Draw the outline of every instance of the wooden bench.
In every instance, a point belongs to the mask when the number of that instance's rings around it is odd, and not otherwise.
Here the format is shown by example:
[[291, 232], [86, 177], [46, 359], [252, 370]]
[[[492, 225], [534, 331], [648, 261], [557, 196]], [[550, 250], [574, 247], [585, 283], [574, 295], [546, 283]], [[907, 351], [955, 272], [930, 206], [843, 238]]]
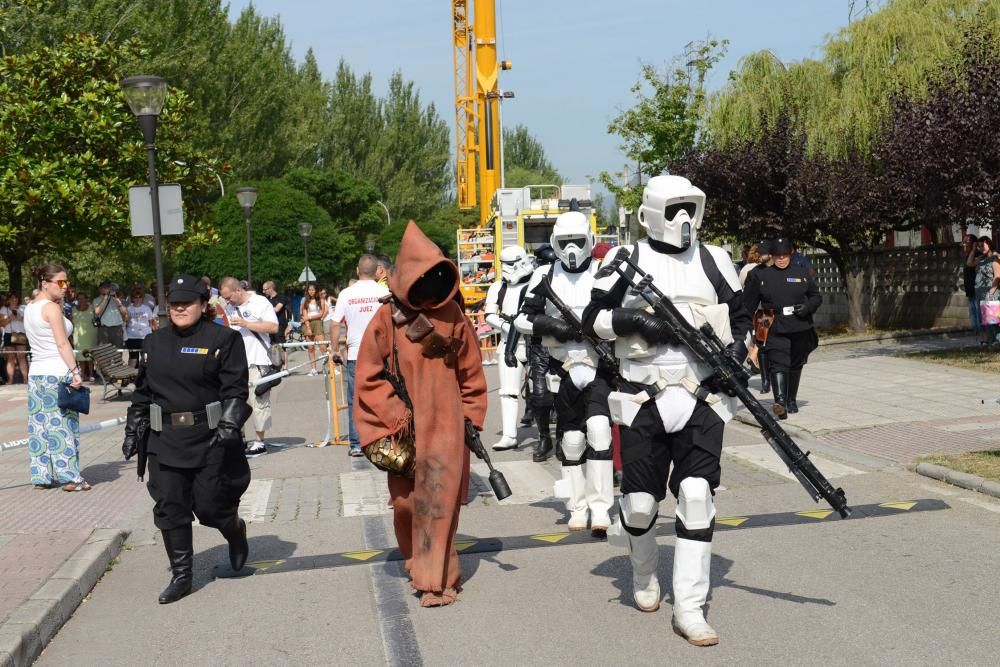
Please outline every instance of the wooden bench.
[[105, 343], [84, 351], [84, 355], [94, 361], [96, 373], [103, 383], [103, 393], [102, 400], [106, 400], [110, 390], [117, 390], [117, 395], [121, 396], [123, 388], [134, 382], [138, 374], [138, 370], [126, 364], [113, 344]]

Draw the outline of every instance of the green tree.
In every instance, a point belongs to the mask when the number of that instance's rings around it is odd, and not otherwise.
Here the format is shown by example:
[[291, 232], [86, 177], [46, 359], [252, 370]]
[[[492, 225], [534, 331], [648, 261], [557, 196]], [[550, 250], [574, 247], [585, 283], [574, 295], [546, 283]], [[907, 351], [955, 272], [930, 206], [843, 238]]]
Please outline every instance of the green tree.
[[[712, 40], [702, 45], [690, 61], [692, 68], [676, 58], [670, 71], [662, 72], [650, 64], [642, 65], [641, 80], [632, 87], [632, 91], [638, 98], [636, 105], [624, 111], [612, 120], [607, 132], [619, 135], [623, 141], [621, 148], [628, 158], [638, 163], [641, 172], [652, 175], [662, 174], [688, 149], [694, 145], [706, 107], [706, 98], [703, 88], [704, 80], [708, 72], [725, 54], [729, 42]], [[602, 172], [598, 178], [625, 208], [636, 209], [641, 199], [641, 190], [621, 183], [621, 175]]]
[[[307, 194], [292, 187], [283, 180], [271, 179], [252, 183], [259, 190], [253, 213], [251, 230], [253, 273], [259, 282], [270, 279], [281, 285], [296, 284], [304, 263], [303, 243], [298, 231], [298, 225], [304, 222], [313, 224], [312, 233], [308, 240], [309, 264], [319, 284], [330, 284], [349, 275], [362, 251], [358, 239], [337, 229], [329, 214]], [[178, 271], [218, 278], [228, 275], [240, 277], [246, 275], [246, 227], [242, 211], [235, 198], [227, 197], [217, 201], [214, 207], [216, 228], [219, 236], [219, 243], [190, 246], [177, 256]]]
[[505, 176], [507, 187], [520, 187], [530, 183], [521, 181], [524, 175], [537, 175], [536, 180], [529, 181], [533, 184], [562, 184], [562, 178], [547, 158], [543, 146], [529, 131], [526, 126], [518, 124], [513, 128], [503, 128], [503, 145]]
[[377, 234], [385, 224], [384, 210], [377, 203], [380, 195], [377, 189], [368, 182], [358, 179], [344, 171], [333, 169], [312, 169], [300, 168], [291, 171], [285, 177], [285, 181], [293, 187], [310, 195], [316, 203], [327, 212], [339, 230], [353, 235], [359, 238], [366, 238], [370, 234]]
[[[125, 64], [133, 61], [138, 51], [137, 43], [101, 43], [91, 35], [70, 36], [55, 47], [44, 47], [7, 56], [0, 63], [0, 186], [0, 255], [7, 266], [11, 289], [20, 290], [23, 283], [22, 266], [29, 258], [66, 253], [83, 239], [105, 239], [111, 244], [128, 235], [128, 185], [146, 183], [146, 154], [135, 119], [126, 106], [118, 82]], [[188, 231], [185, 242], [210, 240], [212, 233], [198, 204], [213, 178], [204, 171], [196, 171], [177, 164], [214, 164], [210, 159], [192, 147], [186, 121], [192, 105], [181, 91], [172, 90], [160, 121], [157, 143], [158, 169], [162, 182], [180, 182], [193, 204], [185, 212]]]

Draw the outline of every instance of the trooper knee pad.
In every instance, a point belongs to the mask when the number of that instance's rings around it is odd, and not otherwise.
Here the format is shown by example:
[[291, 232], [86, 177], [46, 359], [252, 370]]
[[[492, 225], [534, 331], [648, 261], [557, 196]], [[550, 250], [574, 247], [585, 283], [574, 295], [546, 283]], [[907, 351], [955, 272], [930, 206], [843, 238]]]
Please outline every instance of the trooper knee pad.
[[606, 416], [594, 416], [586, 420], [587, 434], [587, 443], [586, 456], [587, 460], [613, 460], [611, 422]]
[[562, 438], [561, 445], [563, 456], [563, 465], [570, 466], [577, 466], [584, 462], [587, 445], [586, 437], [582, 431], [571, 430], [564, 433]]
[[709, 483], [704, 478], [696, 477], [689, 477], [681, 481], [677, 500], [676, 517], [677, 515], [676, 533], [677, 537], [702, 542], [711, 542], [714, 531], [714, 520], [716, 513], [711, 489]]
[[625, 530], [630, 534], [637, 537], [647, 533], [654, 525], [658, 512], [658, 503], [655, 497], [651, 494], [643, 492], [634, 492], [623, 495], [620, 500], [621, 522]]

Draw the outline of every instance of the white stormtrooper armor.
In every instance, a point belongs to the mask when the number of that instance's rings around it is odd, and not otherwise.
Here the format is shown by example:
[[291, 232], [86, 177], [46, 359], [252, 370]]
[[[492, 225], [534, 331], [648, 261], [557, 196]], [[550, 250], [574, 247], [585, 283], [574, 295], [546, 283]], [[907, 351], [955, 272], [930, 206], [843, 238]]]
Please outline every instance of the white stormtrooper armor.
[[500, 385], [499, 392], [501, 407], [502, 438], [492, 446], [496, 450], [506, 450], [517, 446], [518, 397], [524, 379], [526, 356], [524, 340], [518, 341], [516, 349], [516, 367], [509, 367], [502, 357], [511, 329], [510, 319], [518, 314], [523, 294], [533, 270], [532, 262], [522, 246], [506, 246], [500, 254], [502, 280], [493, 283], [488, 290], [485, 307], [486, 322], [500, 332], [500, 343], [497, 351], [501, 353], [498, 366]]
[[[565, 499], [570, 515], [569, 530], [585, 530], [589, 521], [594, 534], [603, 534], [610, 525], [609, 511], [613, 503], [613, 465], [611, 459], [611, 428], [607, 417], [586, 414], [585, 390], [597, 380], [597, 355], [586, 341], [562, 340], [535, 329], [535, 318], [540, 314], [562, 321], [562, 316], [551, 301], [542, 297], [541, 282], [547, 279], [553, 292], [581, 319], [585, 308], [589, 303], [597, 266], [591, 259], [594, 239], [588, 218], [577, 210], [559, 215], [551, 236], [551, 244], [559, 260], [551, 266], [540, 266], [532, 275], [525, 297], [525, 307], [514, 323], [517, 329], [526, 335], [541, 335], [543, 344], [553, 358], [560, 361], [567, 377], [549, 376], [550, 390], [557, 393], [556, 406], [561, 422], [568, 423], [561, 445], [563, 455], [562, 478], [555, 484], [555, 496]], [[571, 420], [566, 421], [570, 406], [574, 408]]]
[[[702, 610], [707, 598], [715, 511], [712, 490], [718, 483], [722, 429], [717, 426], [730, 420], [736, 403], [725, 395], [708, 393], [701, 385], [711, 372], [685, 348], [665, 339], [649, 329], [645, 320], [653, 308], [616, 272], [595, 282], [595, 300], [585, 319], [590, 332], [614, 343], [623, 378], [645, 386], [646, 400], [631, 400], [638, 392], [611, 393], [611, 413], [622, 426], [622, 445], [625, 464], [620, 518], [608, 531], [609, 542], [630, 548], [635, 602], [642, 611], [655, 611], [660, 605], [659, 583], [656, 578], [657, 549], [655, 539], [656, 504], [667, 481], [667, 468], [673, 466], [670, 489], [677, 498], [677, 541], [673, 575], [675, 628], [694, 645], [718, 644], [718, 635], [705, 621]], [[741, 285], [731, 260], [724, 250], [697, 241], [706, 195], [684, 178], [676, 176], [652, 177], [644, 190], [639, 220], [649, 236], [632, 246], [618, 248], [604, 260], [606, 264], [623, 252], [646, 273], [689, 323], [698, 328], [707, 322], [726, 345], [742, 339], [750, 321], [742, 304]], [[631, 477], [626, 453], [668, 458], [672, 466], [663, 465], [664, 479], [644, 482], [642, 477]]]

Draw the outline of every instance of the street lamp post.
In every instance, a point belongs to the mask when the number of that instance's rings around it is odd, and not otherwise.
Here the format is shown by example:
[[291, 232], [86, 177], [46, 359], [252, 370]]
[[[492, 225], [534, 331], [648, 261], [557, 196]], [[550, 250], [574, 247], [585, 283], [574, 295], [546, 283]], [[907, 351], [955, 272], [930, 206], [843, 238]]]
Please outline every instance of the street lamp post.
[[246, 224], [246, 242], [247, 264], [247, 281], [253, 290], [251, 253], [251, 221], [253, 209], [257, 198], [257, 189], [252, 187], [244, 187], [235, 189], [236, 196], [243, 211]]
[[304, 251], [305, 267], [303, 272], [306, 284], [309, 283], [308, 249], [308, 238], [311, 233], [312, 227], [312, 223], [300, 223], [298, 226], [299, 233], [303, 240], [304, 246]]
[[155, 138], [158, 118], [166, 99], [168, 82], [161, 77], [142, 75], [122, 79], [120, 83], [130, 108], [138, 120], [143, 136], [147, 152], [148, 174], [152, 212], [155, 266], [157, 288], [158, 320], [161, 325], [166, 325], [166, 311], [164, 291], [165, 283], [163, 274], [161, 224], [155, 154]]
[[377, 205], [378, 204], [385, 210], [387, 218], [387, 226], [391, 224], [391, 219], [390, 215], [389, 210], [385, 204], [381, 201], [380, 200], [376, 200]]

